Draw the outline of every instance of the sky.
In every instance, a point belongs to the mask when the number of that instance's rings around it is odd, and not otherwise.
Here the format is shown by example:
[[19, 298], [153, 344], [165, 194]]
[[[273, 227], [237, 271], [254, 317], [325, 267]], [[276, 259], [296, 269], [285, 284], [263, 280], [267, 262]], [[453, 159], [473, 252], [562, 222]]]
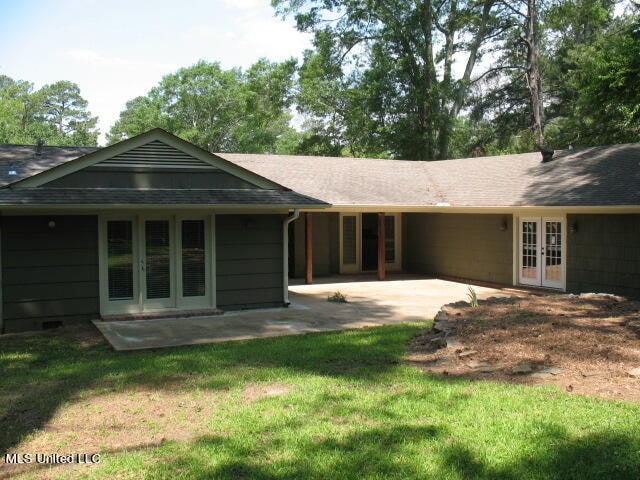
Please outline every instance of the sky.
[[275, 16], [269, 0], [149, 0], [0, 0], [0, 74], [35, 83], [36, 88], [61, 80], [69, 80], [79, 85], [83, 97], [88, 100], [91, 113], [98, 116], [102, 143], [105, 134], [116, 120], [128, 100], [147, 93], [165, 75], [200, 60], [219, 61], [223, 68], [247, 67], [262, 56], [277, 62], [292, 57], [301, 58], [303, 50], [310, 47], [311, 36], [296, 31], [291, 20], [284, 21]]

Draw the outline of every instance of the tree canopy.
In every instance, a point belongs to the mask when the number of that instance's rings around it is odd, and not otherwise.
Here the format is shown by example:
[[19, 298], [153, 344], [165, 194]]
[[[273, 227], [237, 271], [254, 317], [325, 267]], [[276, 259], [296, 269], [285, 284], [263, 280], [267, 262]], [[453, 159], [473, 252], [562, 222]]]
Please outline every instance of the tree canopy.
[[[394, 0], [271, 0], [278, 14], [295, 19], [299, 30], [315, 34], [313, 48], [305, 53], [300, 72], [300, 89], [295, 103], [306, 120], [306, 143], [300, 146], [315, 153], [381, 156], [426, 160], [462, 156], [528, 151], [537, 148], [559, 148], [615, 141], [634, 141], [638, 85], [636, 71], [637, 5], [611, 0], [417, 0], [410, 2]], [[626, 5], [626, 11], [616, 19], [615, 10]]]
[[[223, 69], [219, 63], [202, 61], [165, 76], [145, 95], [130, 100], [106, 136], [110, 144], [159, 126], [210, 151], [360, 156], [425, 160], [529, 151], [539, 148], [560, 148], [640, 141], [640, 19], [638, 2], [623, 0], [344, 0], [270, 0], [279, 16], [294, 19], [298, 30], [314, 34], [312, 45], [300, 58], [277, 63], [262, 58], [248, 68]], [[36, 90], [31, 82], [0, 76], [0, 142], [32, 143], [40, 137], [50, 144], [97, 144], [96, 119], [90, 113], [77, 85], [63, 80]]]
[[108, 142], [113, 143], [138, 134], [155, 127], [160, 127], [210, 151], [257, 152], [277, 152], [283, 138], [293, 130], [289, 125], [291, 115], [289, 111], [293, 98], [293, 84], [296, 60], [276, 63], [261, 59], [245, 71], [238, 69], [223, 70], [218, 63], [201, 62], [166, 76], [146, 96], [136, 98], [127, 103], [126, 108], [108, 134]]
[[15, 80], [5, 75], [0, 75], [0, 143], [35, 143], [39, 138], [52, 145], [97, 145], [98, 131], [96, 127], [98, 117], [93, 117], [87, 109], [88, 103], [81, 95], [78, 85], [68, 81], [59, 81], [36, 90], [31, 82]]

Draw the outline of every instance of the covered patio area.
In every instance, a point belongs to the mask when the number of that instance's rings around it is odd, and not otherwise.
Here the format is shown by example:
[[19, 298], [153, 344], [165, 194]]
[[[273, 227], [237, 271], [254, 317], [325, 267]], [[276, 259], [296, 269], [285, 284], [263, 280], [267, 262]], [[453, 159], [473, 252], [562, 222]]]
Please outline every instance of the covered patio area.
[[[374, 275], [362, 275], [326, 277], [314, 285], [298, 284], [291, 285], [289, 290], [291, 305], [287, 308], [264, 309], [230, 312], [217, 316], [119, 321], [93, 321], [96, 326], [116, 350], [132, 350], [219, 342], [368, 327], [407, 322], [431, 320], [443, 304], [466, 299], [468, 288], [466, 284], [432, 278], [425, 278], [412, 275], [397, 274], [388, 276], [386, 282], [378, 282]], [[474, 287], [479, 298], [514, 295], [516, 291], [485, 287]], [[346, 298], [346, 303], [329, 302], [326, 297], [340, 291]]]

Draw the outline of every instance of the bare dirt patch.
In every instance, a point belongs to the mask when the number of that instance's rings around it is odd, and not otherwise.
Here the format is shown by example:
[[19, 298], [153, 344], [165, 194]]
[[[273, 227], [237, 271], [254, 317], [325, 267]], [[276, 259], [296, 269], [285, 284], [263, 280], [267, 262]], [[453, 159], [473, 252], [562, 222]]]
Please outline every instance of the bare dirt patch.
[[[210, 420], [221, 400], [220, 392], [186, 392], [146, 389], [138, 389], [78, 398], [63, 407], [37, 432], [14, 449], [14, 453], [27, 452], [40, 453], [63, 452], [105, 453], [123, 451], [134, 451], [161, 444], [166, 441], [188, 442], [210, 432]], [[36, 464], [4, 465], [0, 469], [0, 479], [39, 469], [39, 478], [46, 478], [49, 473], [63, 468], [85, 470], [85, 465], [61, 465], [43, 470]]]
[[246, 387], [243, 394], [244, 400], [251, 402], [264, 398], [281, 396], [291, 391], [291, 387], [283, 384], [275, 383], [263, 385], [255, 384], [251, 384]]
[[445, 306], [437, 317], [436, 329], [415, 337], [407, 359], [425, 370], [443, 376], [493, 380], [529, 384], [557, 384], [571, 393], [598, 396], [610, 399], [640, 401], [640, 379], [629, 373], [640, 366], [640, 302], [606, 295], [556, 295], [552, 296], [528, 296], [508, 298], [491, 298], [480, 302], [478, 307], [473, 308], [462, 302]]

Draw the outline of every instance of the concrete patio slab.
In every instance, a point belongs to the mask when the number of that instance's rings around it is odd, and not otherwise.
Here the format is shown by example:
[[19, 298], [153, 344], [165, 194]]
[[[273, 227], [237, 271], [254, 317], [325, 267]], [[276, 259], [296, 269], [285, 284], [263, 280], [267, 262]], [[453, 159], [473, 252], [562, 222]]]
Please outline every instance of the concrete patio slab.
[[[442, 280], [398, 275], [385, 282], [371, 281], [369, 277], [335, 277], [313, 285], [294, 285], [290, 287], [290, 307], [233, 312], [215, 316], [118, 321], [93, 321], [96, 326], [116, 350], [132, 350], [209, 343], [358, 328], [425, 320], [431, 320], [443, 304], [466, 299], [468, 285]], [[514, 292], [485, 287], [474, 287], [480, 299], [492, 296], [509, 296]], [[337, 291], [346, 295], [348, 303], [327, 302], [327, 297]]]

